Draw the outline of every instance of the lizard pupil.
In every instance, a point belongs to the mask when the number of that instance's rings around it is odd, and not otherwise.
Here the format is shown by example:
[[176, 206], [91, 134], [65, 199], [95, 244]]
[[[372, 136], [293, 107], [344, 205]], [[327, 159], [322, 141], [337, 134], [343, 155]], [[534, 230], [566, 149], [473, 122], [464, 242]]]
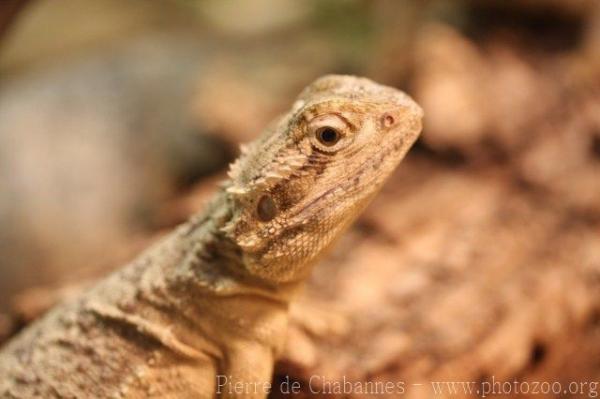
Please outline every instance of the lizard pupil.
[[268, 195], [264, 195], [260, 197], [257, 206], [257, 214], [260, 220], [264, 222], [267, 222], [271, 220], [276, 217], [277, 211], [277, 207], [272, 197]]
[[336, 129], [329, 127], [323, 127], [317, 131], [317, 139], [323, 144], [327, 146], [331, 146], [338, 142], [340, 138], [340, 136]]

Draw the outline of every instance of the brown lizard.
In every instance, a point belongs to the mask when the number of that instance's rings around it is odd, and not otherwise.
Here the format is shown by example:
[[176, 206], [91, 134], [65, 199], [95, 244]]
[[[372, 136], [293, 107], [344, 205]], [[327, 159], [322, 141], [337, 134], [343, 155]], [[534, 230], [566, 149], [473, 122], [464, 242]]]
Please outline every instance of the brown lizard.
[[57, 307], [10, 342], [0, 354], [0, 396], [10, 398], [85, 398], [195, 397], [266, 397], [275, 360], [283, 345], [288, 321], [288, 305], [316, 261], [360, 213], [404, 156], [421, 131], [422, 109], [404, 93], [363, 78], [333, 75], [320, 78], [303, 91], [289, 112], [278, 119], [260, 138], [242, 150], [242, 155], [230, 168], [229, 177], [201, 215], [195, 216], [131, 263], [79, 297]]

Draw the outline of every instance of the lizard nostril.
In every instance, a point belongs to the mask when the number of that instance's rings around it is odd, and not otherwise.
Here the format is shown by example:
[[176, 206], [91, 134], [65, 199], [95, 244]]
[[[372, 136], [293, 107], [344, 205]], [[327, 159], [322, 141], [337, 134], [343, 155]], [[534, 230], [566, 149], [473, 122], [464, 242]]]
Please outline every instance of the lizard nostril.
[[389, 113], [386, 113], [382, 115], [381, 120], [383, 127], [388, 128], [394, 125], [395, 124], [395, 120], [394, 116]]

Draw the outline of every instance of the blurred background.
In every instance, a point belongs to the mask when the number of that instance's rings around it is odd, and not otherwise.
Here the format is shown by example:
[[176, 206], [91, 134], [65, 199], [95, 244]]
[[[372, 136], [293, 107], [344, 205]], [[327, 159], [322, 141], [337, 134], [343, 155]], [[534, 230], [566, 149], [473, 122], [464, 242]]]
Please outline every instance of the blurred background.
[[[301, 88], [325, 73], [358, 74], [407, 91], [426, 109], [425, 129], [422, 137], [371, 207], [328, 258], [317, 268], [300, 301], [292, 309], [294, 320], [285, 354], [278, 364], [275, 377], [307, 382], [311, 375], [372, 381], [495, 380], [590, 382], [600, 379], [600, 3], [595, 0], [305, 0], [1, 0], [0, 5], [0, 344], [61, 299], [75, 294], [124, 262], [203, 206], [243, 142], [253, 139], [274, 116], [285, 111]], [[411, 388], [403, 396], [428, 397], [432, 392]]]

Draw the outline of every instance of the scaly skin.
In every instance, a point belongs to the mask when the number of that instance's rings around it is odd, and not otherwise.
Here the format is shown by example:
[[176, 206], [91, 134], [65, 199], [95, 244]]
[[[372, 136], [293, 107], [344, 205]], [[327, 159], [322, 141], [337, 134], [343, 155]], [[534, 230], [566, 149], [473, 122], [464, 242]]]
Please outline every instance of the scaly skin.
[[192, 218], [133, 262], [75, 300], [55, 308], [8, 344], [0, 355], [0, 393], [2, 397], [183, 398], [241, 397], [262, 398], [266, 396], [265, 384], [270, 382], [274, 361], [282, 347], [288, 320], [288, 304], [316, 261], [359, 214], [407, 152], [421, 130], [422, 111], [408, 96], [394, 89], [352, 76], [323, 76], [305, 89], [289, 111], [243, 152], [242, 157], [231, 166], [230, 177], [203, 214]]

